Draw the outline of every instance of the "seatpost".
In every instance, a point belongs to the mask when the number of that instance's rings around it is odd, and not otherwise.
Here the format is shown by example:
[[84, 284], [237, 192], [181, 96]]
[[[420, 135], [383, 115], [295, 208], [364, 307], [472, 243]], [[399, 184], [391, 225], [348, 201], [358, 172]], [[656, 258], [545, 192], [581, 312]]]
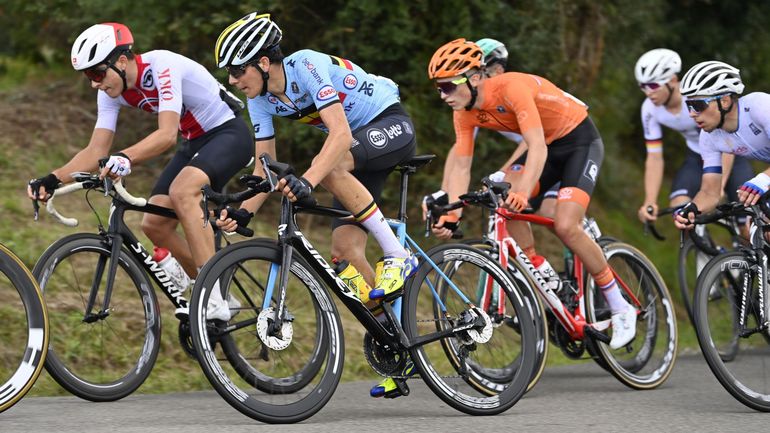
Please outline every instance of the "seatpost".
[[417, 170], [412, 167], [404, 167], [399, 169], [401, 174], [400, 196], [398, 218], [400, 222], [405, 222], [407, 217], [406, 210], [408, 179], [409, 175], [415, 172]]

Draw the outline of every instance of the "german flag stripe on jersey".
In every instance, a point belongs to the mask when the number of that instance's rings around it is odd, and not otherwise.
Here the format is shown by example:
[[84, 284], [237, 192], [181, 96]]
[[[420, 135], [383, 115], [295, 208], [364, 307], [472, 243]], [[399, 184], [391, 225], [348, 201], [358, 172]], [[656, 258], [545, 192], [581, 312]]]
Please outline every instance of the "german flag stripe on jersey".
[[334, 56], [330, 55], [330, 57], [332, 61], [332, 63], [340, 67], [345, 68], [349, 70], [353, 70], [353, 66], [351, 62], [346, 59], [344, 59]]
[[647, 140], [646, 143], [646, 148], [648, 153], [657, 153], [662, 152], [662, 140], [658, 139], [659, 140]]

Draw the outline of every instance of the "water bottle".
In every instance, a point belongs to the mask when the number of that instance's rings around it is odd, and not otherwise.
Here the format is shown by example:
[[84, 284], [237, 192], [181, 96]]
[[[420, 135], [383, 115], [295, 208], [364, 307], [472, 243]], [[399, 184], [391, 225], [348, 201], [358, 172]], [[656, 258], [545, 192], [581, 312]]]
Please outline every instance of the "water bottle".
[[339, 277], [342, 279], [355, 295], [365, 303], [370, 302], [369, 293], [372, 289], [366, 282], [360, 272], [350, 263], [346, 259], [336, 263], [336, 268], [335, 270]]
[[560, 277], [552, 267], [545, 257], [538, 255], [534, 255], [531, 260], [536, 269], [545, 280], [546, 282], [546, 289], [550, 289], [551, 292], [555, 294], [559, 291], [561, 283]]
[[153, 249], [153, 260], [164, 270], [166, 274], [179, 290], [180, 292], [184, 292], [190, 284], [191, 280], [177, 260], [173, 257], [168, 249], [155, 246]]

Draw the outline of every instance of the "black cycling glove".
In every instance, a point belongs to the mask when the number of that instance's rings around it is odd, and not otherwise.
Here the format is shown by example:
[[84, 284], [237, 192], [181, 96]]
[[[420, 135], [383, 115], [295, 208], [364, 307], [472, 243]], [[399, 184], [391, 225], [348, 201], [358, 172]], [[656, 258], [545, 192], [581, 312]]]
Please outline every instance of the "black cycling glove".
[[236, 222], [239, 227], [247, 227], [251, 219], [255, 214], [242, 208], [236, 209], [232, 207], [228, 206], [226, 209], [226, 218], [231, 218]]
[[52, 173], [51, 173], [41, 178], [29, 180], [29, 185], [33, 195], [38, 199], [39, 190], [41, 186], [44, 188], [47, 194], [53, 194], [58, 187], [62, 182]]
[[289, 174], [284, 177], [286, 184], [294, 195], [297, 201], [305, 200], [310, 198], [312, 193], [313, 188], [309, 181], [303, 177], [297, 177], [293, 174]]

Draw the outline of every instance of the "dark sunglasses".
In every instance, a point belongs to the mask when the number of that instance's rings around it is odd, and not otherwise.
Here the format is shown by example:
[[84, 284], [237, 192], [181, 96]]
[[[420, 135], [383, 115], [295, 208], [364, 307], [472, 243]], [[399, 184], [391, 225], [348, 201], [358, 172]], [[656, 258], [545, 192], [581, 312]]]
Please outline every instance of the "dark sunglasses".
[[710, 97], [698, 99], [689, 99], [685, 101], [687, 107], [689, 112], [693, 112], [697, 114], [701, 113], [707, 109], [710, 102], [721, 98], [724, 94], [720, 95], [715, 95]]
[[452, 81], [442, 82], [436, 82], [436, 87], [438, 92], [448, 95], [456, 91], [457, 87], [462, 84], [468, 81], [468, 77], [463, 77]]
[[245, 73], [248, 66], [252, 65], [252, 63], [247, 63], [237, 66], [226, 66], [226, 70], [227, 70], [229, 75], [236, 79], [242, 77]]
[[102, 65], [98, 65], [91, 68], [84, 70], [84, 73], [89, 80], [94, 82], [101, 83], [106, 76], [109, 65], [104, 65], [104, 68], [101, 68]]
[[648, 90], [653, 90], [653, 91], [658, 89], [666, 83], [651, 82], [649, 83], [640, 83], [639, 86], [642, 91]]

